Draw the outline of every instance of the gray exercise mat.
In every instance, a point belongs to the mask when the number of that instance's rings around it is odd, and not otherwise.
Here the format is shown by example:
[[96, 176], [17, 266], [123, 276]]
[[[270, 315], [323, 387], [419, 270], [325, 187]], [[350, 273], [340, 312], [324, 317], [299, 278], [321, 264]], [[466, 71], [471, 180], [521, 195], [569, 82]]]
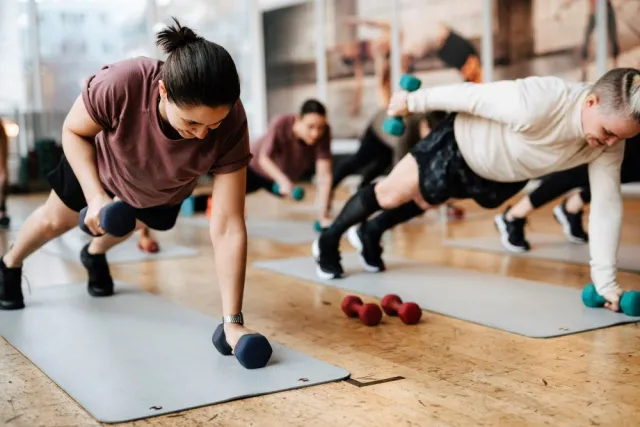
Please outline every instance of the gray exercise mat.
[[244, 369], [233, 356], [222, 356], [214, 348], [210, 338], [220, 320], [186, 308], [158, 296], [120, 282], [116, 283], [116, 295], [108, 298], [91, 298], [86, 291], [86, 283], [39, 288], [26, 298], [27, 309], [15, 311], [0, 311], [0, 334], [99, 421], [109, 423], [124, 422], [249, 397], [341, 380], [349, 376], [347, 371], [271, 342], [274, 354], [266, 368], [252, 370]]
[[[266, 239], [280, 243], [291, 244], [299, 244], [312, 243], [319, 234], [315, 231], [313, 221], [287, 220], [267, 218], [260, 218], [250, 217], [246, 219], [247, 233], [249, 237]], [[203, 216], [196, 216], [192, 217], [182, 217], [178, 220], [181, 224], [199, 227], [209, 227], [209, 220]]]
[[324, 284], [360, 294], [381, 298], [390, 293], [398, 294], [404, 301], [417, 303], [424, 310], [530, 337], [541, 338], [561, 336], [620, 324], [640, 321], [640, 317], [631, 317], [604, 309], [591, 309], [583, 305], [580, 290], [521, 279], [433, 265], [425, 263], [400, 259], [384, 258], [388, 269], [383, 273], [367, 273], [361, 268], [357, 253], [343, 253], [342, 264], [346, 275], [343, 279], [325, 280], [316, 277], [314, 258], [295, 258], [257, 262], [253, 266], [317, 283]]
[[[562, 235], [532, 234], [526, 237], [531, 246], [531, 251], [519, 253], [507, 251], [500, 243], [500, 235], [491, 236], [460, 239], [451, 239], [444, 242], [444, 246], [487, 252], [494, 252], [523, 257], [566, 262], [588, 266], [590, 261], [589, 245], [571, 243]], [[634, 272], [640, 272], [640, 245], [626, 244], [620, 244], [618, 255], [618, 269]]]
[[[197, 256], [199, 252], [195, 249], [179, 245], [159, 242], [160, 251], [156, 253], [150, 253], [143, 251], [137, 247], [137, 236], [133, 235], [128, 239], [114, 247], [106, 253], [108, 262], [112, 264], [138, 262], [153, 260], [181, 258]], [[79, 228], [75, 228], [66, 233], [62, 236], [49, 242], [40, 249], [47, 254], [60, 257], [66, 260], [80, 262], [80, 253], [83, 247], [91, 240], [90, 236], [80, 230]]]

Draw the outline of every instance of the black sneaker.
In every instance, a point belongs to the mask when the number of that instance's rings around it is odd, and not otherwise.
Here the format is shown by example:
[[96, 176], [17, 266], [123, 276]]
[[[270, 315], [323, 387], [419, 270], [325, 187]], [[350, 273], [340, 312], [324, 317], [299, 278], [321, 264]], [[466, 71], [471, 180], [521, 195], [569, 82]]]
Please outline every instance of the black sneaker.
[[583, 224], [582, 220], [583, 214], [583, 210], [575, 214], [567, 212], [565, 204], [566, 200], [560, 205], [556, 206], [553, 210], [553, 214], [556, 219], [561, 225], [565, 234], [570, 242], [578, 244], [583, 244], [588, 242], [588, 235], [583, 228]]
[[526, 218], [516, 218], [511, 221], [506, 220], [506, 213], [509, 207], [505, 212], [494, 217], [494, 222], [500, 234], [502, 246], [506, 249], [512, 252], [525, 252], [530, 250], [530, 244], [526, 239], [524, 233], [524, 228], [527, 222]]
[[363, 227], [364, 224], [359, 226], [354, 226], [349, 229], [347, 233], [347, 238], [351, 245], [359, 251], [361, 263], [365, 271], [374, 273], [377, 272], [381, 272], [385, 270], [385, 265], [381, 257], [383, 249], [378, 239], [372, 239], [370, 235], [366, 233], [366, 227]]
[[12, 268], [8, 268], [2, 259], [0, 259], [0, 310], [13, 310], [22, 309], [25, 307], [21, 285], [22, 271], [22, 267]]
[[88, 271], [88, 292], [91, 296], [100, 297], [113, 295], [114, 291], [114, 284], [109, 269], [105, 254], [99, 254], [93, 255], [88, 253], [89, 243], [83, 247], [80, 257], [82, 263]]
[[316, 264], [316, 273], [319, 278], [324, 279], [334, 279], [343, 277], [344, 271], [340, 263], [341, 257], [338, 248], [328, 248], [325, 244], [324, 248], [320, 241], [320, 237], [313, 242], [312, 251]]

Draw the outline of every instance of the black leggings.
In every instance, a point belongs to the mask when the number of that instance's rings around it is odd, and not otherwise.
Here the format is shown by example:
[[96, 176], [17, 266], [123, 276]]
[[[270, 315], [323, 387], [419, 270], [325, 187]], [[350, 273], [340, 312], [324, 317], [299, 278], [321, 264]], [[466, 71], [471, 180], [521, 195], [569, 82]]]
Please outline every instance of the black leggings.
[[256, 172], [250, 167], [247, 168], [246, 193], [244, 194], [250, 194], [255, 192], [261, 189], [264, 189], [270, 192], [273, 186], [274, 181], [261, 175]]
[[591, 199], [591, 195], [589, 185], [588, 165], [582, 165], [575, 168], [551, 174], [543, 178], [539, 187], [529, 194], [530, 201], [534, 209], [538, 208], [574, 189], [580, 188], [580, 196], [585, 204], [589, 203]]
[[361, 188], [372, 182], [376, 178], [383, 174], [393, 163], [393, 149], [379, 139], [371, 127], [368, 127], [364, 135], [361, 139], [361, 145], [356, 153], [338, 164], [334, 173], [332, 185], [332, 189], [336, 188], [343, 179], [357, 171], [362, 171], [362, 180], [359, 186]]
[[[271, 192], [274, 182], [273, 180], [266, 178], [254, 171], [251, 167], [247, 167], [246, 189], [245, 194], [250, 194], [262, 189], [264, 189]], [[201, 195], [195, 197], [195, 212], [201, 212], [206, 211], [209, 195]]]
[[[589, 204], [591, 200], [588, 165], [586, 164], [568, 170], [554, 173], [543, 178], [540, 186], [529, 195], [530, 201], [534, 209], [536, 209], [574, 189], [580, 189], [580, 197], [585, 204]], [[638, 166], [640, 159], [640, 150], [630, 145], [628, 140], [625, 150], [625, 154], [623, 162], [621, 166], [621, 183], [640, 182], [640, 169]]]

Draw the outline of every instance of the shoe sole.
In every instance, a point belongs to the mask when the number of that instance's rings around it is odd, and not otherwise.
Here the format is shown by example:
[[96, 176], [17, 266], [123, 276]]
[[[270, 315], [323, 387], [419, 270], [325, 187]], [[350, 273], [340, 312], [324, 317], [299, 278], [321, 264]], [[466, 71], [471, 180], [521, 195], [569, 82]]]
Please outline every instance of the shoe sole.
[[15, 302], [17, 301], [6, 302], [8, 301], [0, 301], [0, 310], [15, 310], [24, 309], [25, 305], [23, 301]]
[[312, 245], [312, 252], [316, 265], [316, 274], [320, 279], [327, 280], [331, 280], [342, 277], [338, 275], [331, 273], [324, 272], [320, 267], [319, 264], [320, 253], [317, 238]]
[[587, 241], [578, 237], [572, 235], [570, 223], [569, 223], [567, 218], [562, 210], [562, 206], [560, 205], [553, 208], [553, 215], [556, 220], [561, 226], [565, 235], [569, 241], [569, 242], [577, 244], [583, 244], [587, 243]]
[[363, 244], [357, 233], [357, 226], [352, 226], [347, 232], [346, 238], [349, 242], [359, 253], [359, 257], [361, 265], [365, 271], [372, 273], [376, 273], [382, 271], [379, 267], [373, 266], [368, 264], [362, 254], [363, 250]]
[[502, 215], [496, 215], [494, 218], [494, 223], [500, 235], [500, 239], [502, 246], [510, 252], [519, 253], [527, 252], [528, 249], [516, 246], [512, 244], [508, 241], [508, 233]]

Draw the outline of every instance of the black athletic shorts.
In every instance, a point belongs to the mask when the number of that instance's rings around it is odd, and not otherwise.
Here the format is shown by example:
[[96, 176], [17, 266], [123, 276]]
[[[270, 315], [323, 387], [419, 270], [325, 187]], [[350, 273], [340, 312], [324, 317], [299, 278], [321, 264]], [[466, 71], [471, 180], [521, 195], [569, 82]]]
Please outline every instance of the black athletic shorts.
[[[76, 212], [78, 212], [88, 205], [79, 182], [65, 156], [63, 155], [58, 165], [47, 176], [49, 183], [53, 190], [66, 206]], [[162, 206], [139, 209], [135, 208], [136, 214], [136, 218], [145, 224], [150, 228], [155, 230], [164, 231], [171, 229], [175, 224], [180, 211], [181, 204], [173, 206]], [[105, 189], [111, 198], [114, 194]]]
[[481, 207], [491, 209], [498, 207], [521, 190], [528, 181], [512, 182], [498, 182], [482, 178], [470, 169], [460, 151], [455, 136], [453, 126], [456, 114], [451, 113], [426, 137], [415, 145], [411, 152], [418, 164], [420, 192], [427, 203], [434, 206], [440, 205], [451, 199], [472, 199]]

